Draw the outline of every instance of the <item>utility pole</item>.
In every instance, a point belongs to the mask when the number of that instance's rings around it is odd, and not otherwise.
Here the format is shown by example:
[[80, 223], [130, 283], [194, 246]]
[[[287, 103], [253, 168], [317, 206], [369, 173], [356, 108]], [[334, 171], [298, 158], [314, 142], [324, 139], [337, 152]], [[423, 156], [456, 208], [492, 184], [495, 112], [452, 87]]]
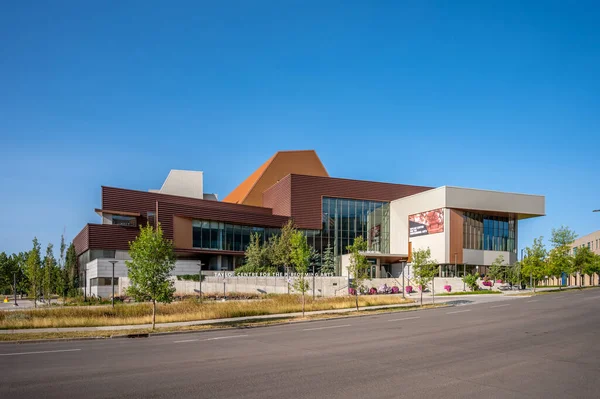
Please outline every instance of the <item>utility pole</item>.
[[87, 283], [88, 285], [87, 276], [87, 264], [84, 269], [84, 302], [87, 302]]
[[119, 261], [115, 260], [111, 260], [108, 262], [112, 264], [112, 275], [111, 280], [112, 292], [111, 303], [113, 309], [114, 307], [114, 298], [115, 294], [114, 285], [114, 278], [115, 264]]

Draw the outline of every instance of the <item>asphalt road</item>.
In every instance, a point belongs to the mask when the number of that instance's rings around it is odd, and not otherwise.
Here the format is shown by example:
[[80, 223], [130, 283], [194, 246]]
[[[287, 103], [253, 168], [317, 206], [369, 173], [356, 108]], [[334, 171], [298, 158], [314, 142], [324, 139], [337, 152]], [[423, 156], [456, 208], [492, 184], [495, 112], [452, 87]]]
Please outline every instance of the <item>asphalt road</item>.
[[406, 312], [260, 328], [162, 336], [152, 338], [0, 345], [0, 398], [235, 398], [338, 398], [359, 397], [382, 398], [455, 398], [470, 397], [495, 398], [600, 398], [600, 289], [577, 291], [413, 312]]

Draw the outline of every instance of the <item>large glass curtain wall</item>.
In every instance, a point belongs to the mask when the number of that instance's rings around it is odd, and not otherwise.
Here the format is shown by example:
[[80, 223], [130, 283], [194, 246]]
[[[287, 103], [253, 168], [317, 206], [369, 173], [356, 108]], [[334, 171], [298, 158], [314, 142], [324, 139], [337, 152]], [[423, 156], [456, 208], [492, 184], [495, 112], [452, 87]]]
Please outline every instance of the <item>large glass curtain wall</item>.
[[463, 225], [464, 245], [464, 249], [487, 250], [516, 252], [515, 243], [515, 236], [516, 220], [515, 216], [511, 215], [507, 217], [499, 216], [493, 216], [470, 212], [465, 212], [463, 217], [464, 221]]
[[318, 231], [315, 235], [315, 248], [322, 254], [328, 246], [332, 248], [335, 257], [348, 253], [347, 246], [353, 243], [355, 237], [362, 236], [368, 243], [368, 250], [389, 253], [390, 207], [388, 202], [332, 198], [324, 197], [322, 201], [322, 208], [323, 216], [321, 233], [319, 238]]
[[193, 247], [201, 249], [223, 250], [236, 251], [244, 251], [249, 244], [251, 235], [256, 233], [260, 236], [262, 245], [271, 236], [280, 234], [280, 229], [274, 228], [257, 227], [228, 224], [220, 222], [199, 220], [194, 220], [192, 224], [193, 228]]

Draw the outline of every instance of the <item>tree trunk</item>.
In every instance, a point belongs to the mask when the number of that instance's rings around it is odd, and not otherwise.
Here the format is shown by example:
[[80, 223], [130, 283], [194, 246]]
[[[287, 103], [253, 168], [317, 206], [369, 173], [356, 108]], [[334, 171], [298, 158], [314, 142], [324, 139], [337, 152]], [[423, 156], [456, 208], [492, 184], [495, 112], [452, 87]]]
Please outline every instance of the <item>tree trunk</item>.
[[434, 279], [432, 279], [432, 304], [435, 305], [435, 294]]
[[358, 295], [358, 290], [359, 289], [355, 290], [355, 296], [356, 308], [357, 312], [359, 310]]
[[156, 308], [156, 300], [153, 299], [153, 304], [152, 321], [152, 330], [156, 329], [155, 328], [155, 324]]
[[305, 292], [303, 292], [302, 295], [302, 314], [304, 318], [305, 315]]
[[421, 285], [420, 289], [421, 287], [420, 292], [420, 306], [423, 306], [423, 288]]

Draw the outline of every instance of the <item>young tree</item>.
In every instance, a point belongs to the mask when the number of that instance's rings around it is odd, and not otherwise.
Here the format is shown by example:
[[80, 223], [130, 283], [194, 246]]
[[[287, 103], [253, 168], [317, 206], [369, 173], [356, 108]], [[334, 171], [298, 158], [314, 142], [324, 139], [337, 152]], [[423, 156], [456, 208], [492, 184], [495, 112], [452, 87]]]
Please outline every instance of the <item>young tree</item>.
[[506, 279], [511, 285], [512, 286], [516, 285], [520, 287], [522, 279], [521, 272], [521, 263], [519, 262], [515, 262], [514, 264], [507, 267], [506, 270]]
[[156, 302], [168, 303], [172, 301], [175, 290], [170, 275], [175, 266], [175, 258], [172, 242], [164, 238], [160, 223], [155, 229], [149, 223], [146, 227], [142, 227], [137, 238], [129, 244], [131, 260], [126, 261], [130, 283], [128, 294], [132, 295], [135, 299], [141, 301], [148, 300], [152, 301], [152, 329], [155, 329], [156, 311]]
[[[437, 261], [431, 259], [431, 252], [429, 248], [425, 249], [419, 250], [413, 250], [412, 255], [411, 254], [413, 273], [415, 282], [420, 286], [420, 304], [423, 305], [422, 297], [423, 291], [427, 284], [433, 281], [438, 270]], [[432, 293], [434, 289], [432, 283]]]
[[[503, 255], [499, 255], [488, 269], [487, 274], [488, 278], [492, 280], [492, 285], [494, 285], [496, 280], [502, 278], [504, 274], [504, 266], [503, 268], [504, 259]], [[492, 289], [490, 286], [490, 290]]]
[[322, 260], [321, 273], [328, 274], [333, 274], [335, 270], [335, 260], [333, 251], [332, 247], [328, 245], [325, 250], [323, 254]]
[[466, 275], [462, 277], [463, 282], [472, 290], [470, 291], [477, 291], [479, 287], [477, 281], [479, 277], [477, 274], [466, 274]]
[[38, 292], [40, 288], [41, 284], [41, 254], [40, 252], [41, 248], [37, 238], [33, 238], [33, 248], [29, 251], [27, 255], [26, 268], [26, 273], [27, 277], [30, 282], [30, 287], [29, 294], [33, 296], [34, 307], [37, 307], [37, 300]]
[[348, 268], [348, 272], [352, 279], [350, 282], [349, 287], [354, 289], [356, 305], [356, 309], [359, 310], [358, 297], [358, 292], [364, 280], [369, 279], [369, 273], [370, 265], [366, 257], [361, 252], [367, 251], [368, 243], [360, 235], [354, 239], [353, 245], [346, 246], [350, 256], [350, 262]]
[[293, 284], [294, 289], [302, 294], [302, 313], [304, 318], [305, 310], [305, 295], [309, 288], [309, 285], [306, 276], [310, 262], [310, 258], [311, 252], [307, 242], [306, 236], [301, 232], [295, 232], [291, 239], [292, 250], [291, 251], [291, 262], [295, 269], [298, 275]]
[[541, 280], [547, 273], [547, 252], [543, 243], [543, 237], [535, 238], [533, 245], [525, 248], [526, 255], [522, 262], [521, 270], [524, 276], [531, 276], [533, 292], [535, 292], [537, 281]]
[[[564, 226], [557, 229], [552, 229], [552, 234], [550, 240], [549, 240], [552, 245], [548, 258], [548, 274], [558, 279], [562, 278], [563, 273], [570, 274], [572, 269], [573, 256], [571, 254], [571, 245], [577, 236], [575, 232]], [[560, 283], [558, 288], [562, 288], [562, 283]]]
[[55, 270], [56, 266], [56, 261], [53, 254], [53, 244], [49, 243], [47, 247], [46, 254], [44, 260], [42, 283], [44, 299], [48, 301], [48, 306], [52, 305], [51, 304], [51, 297], [52, 291], [55, 286], [54, 278], [56, 274]]
[[577, 249], [573, 262], [573, 272], [579, 274], [579, 286], [581, 289], [582, 283], [582, 276], [588, 271], [592, 270], [594, 266], [595, 260], [595, 254], [586, 246]]
[[9, 256], [3, 251], [0, 255], [0, 293], [8, 293], [12, 285], [13, 275], [12, 276], [13, 268], [13, 261], [10, 256]]

